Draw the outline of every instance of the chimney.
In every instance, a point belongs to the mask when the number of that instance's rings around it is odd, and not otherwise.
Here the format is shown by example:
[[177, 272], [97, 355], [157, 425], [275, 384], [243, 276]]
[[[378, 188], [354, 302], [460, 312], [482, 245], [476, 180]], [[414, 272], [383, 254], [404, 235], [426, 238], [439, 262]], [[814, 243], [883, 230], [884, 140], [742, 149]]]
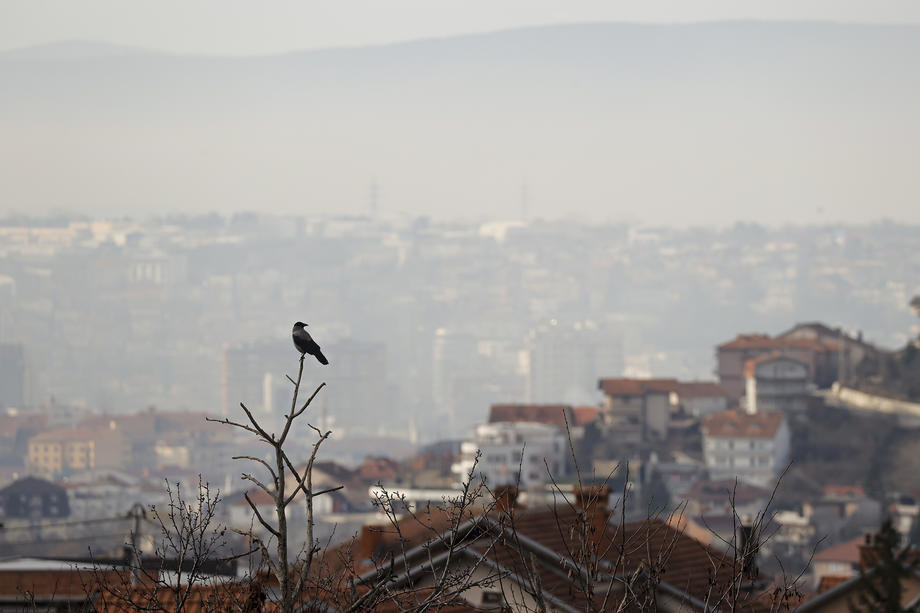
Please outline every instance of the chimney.
[[587, 485], [575, 488], [575, 506], [582, 512], [589, 529], [589, 537], [593, 543], [597, 543], [605, 533], [610, 513], [608, 501], [611, 490], [610, 485]]
[[372, 558], [383, 541], [384, 527], [380, 526], [364, 525], [362, 529], [359, 543], [360, 547], [360, 558], [364, 560]]
[[759, 544], [753, 526], [748, 523], [742, 523], [739, 528], [738, 551], [741, 557], [742, 578], [751, 580], [756, 579], [759, 574], [759, 570], [757, 564], [757, 558], [759, 550]]
[[879, 561], [879, 557], [874, 540], [874, 535], [868, 532], [864, 537], [864, 542], [859, 547], [859, 565], [861, 571], [865, 571], [875, 566]]
[[494, 492], [495, 502], [495, 510], [503, 514], [509, 513], [515, 508], [519, 491], [517, 487], [513, 485], [503, 485], [496, 487]]

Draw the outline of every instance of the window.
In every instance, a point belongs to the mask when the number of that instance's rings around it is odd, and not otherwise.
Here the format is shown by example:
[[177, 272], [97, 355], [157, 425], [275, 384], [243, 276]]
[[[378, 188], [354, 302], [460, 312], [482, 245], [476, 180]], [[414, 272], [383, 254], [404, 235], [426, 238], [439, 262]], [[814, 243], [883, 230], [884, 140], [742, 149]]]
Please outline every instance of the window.
[[481, 603], [485, 605], [500, 605], [504, 604], [503, 598], [501, 592], [493, 591], [488, 591], [484, 590], [482, 593]]

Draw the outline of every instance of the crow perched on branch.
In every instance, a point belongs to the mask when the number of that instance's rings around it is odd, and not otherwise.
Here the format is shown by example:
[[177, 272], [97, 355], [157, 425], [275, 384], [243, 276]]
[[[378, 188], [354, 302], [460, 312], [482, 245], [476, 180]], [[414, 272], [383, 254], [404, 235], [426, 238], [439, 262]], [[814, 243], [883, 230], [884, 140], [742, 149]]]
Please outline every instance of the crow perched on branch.
[[327, 365], [328, 361], [322, 352], [319, 346], [305, 329], [307, 325], [301, 322], [296, 322], [293, 327], [292, 335], [294, 344], [297, 350], [302, 354], [308, 354], [314, 356], [322, 365]]

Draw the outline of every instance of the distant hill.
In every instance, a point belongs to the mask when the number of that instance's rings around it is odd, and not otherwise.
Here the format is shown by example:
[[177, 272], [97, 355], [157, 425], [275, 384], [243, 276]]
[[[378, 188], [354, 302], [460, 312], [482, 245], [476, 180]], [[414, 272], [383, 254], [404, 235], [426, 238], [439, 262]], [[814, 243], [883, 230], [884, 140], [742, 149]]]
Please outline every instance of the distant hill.
[[0, 60], [29, 60], [52, 61], [75, 61], [134, 55], [150, 55], [158, 52], [142, 48], [89, 41], [63, 41], [27, 47], [5, 51], [0, 51]]
[[373, 47], [323, 50], [250, 58], [184, 56], [76, 42], [0, 53], [0, 212], [59, 209], [112, 213], [161, 211], [264, 210], [294, 212], [365, 211], [371, 179], [380, 183], [380, 204], [384, 213], [517, 217], [522, 183], [528, 183], [530, 213], [696, 224], [750, 219], [767, 222], [875, 219], [884, 216], [920, 222], [915, 166], [920, 153], [920, 70], [920, 27], [818, 23], [726, 22], [689, 25], [588, 24], [525, 29]]

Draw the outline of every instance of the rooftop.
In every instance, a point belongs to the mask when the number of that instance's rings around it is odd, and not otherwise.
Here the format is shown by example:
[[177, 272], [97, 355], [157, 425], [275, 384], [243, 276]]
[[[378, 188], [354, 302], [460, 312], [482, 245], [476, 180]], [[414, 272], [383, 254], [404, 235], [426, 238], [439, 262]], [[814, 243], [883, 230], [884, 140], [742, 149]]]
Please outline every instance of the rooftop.
[[679, 384], [677, 380], [669, 378], [647, 379], [623, 378], [607, 378], [599, 380], [599, 387], [606, 396], [640, 396], [650, 393], [670, 393], [678, 390]]
[[839, 345], [821, 342], [813, 339], [801, 338], [774, 337], [764, 334], [753, 334], [741, 334], [731, 341], [718, 345], [718, 350], [749, 349], [809, 349], [817, 352], [834, 351], [839, 350]]
[[845, 562], [856, 564], [860, 563], [860, 547], [865, 541], [865, 536], [860, 536], [850, 540], [827, 548], [820, 551], [815, 554], [813, 560], [818, 561]]
[[571, 405], [555, 404], [495, 404], [490, 407], [489, 423], [510, 422], [532, 422], [553, 425], [564, 429], [567, 421], [569, 425], [576, 425], [576, 417]]
[[712, 437], [768, 438], [772, 440], [785, 419], [784, 414], [779, 412], [760, 412], [753, 414], [730, 410], [712, 414], [702, 420], [702, 430], [704, 435]]

